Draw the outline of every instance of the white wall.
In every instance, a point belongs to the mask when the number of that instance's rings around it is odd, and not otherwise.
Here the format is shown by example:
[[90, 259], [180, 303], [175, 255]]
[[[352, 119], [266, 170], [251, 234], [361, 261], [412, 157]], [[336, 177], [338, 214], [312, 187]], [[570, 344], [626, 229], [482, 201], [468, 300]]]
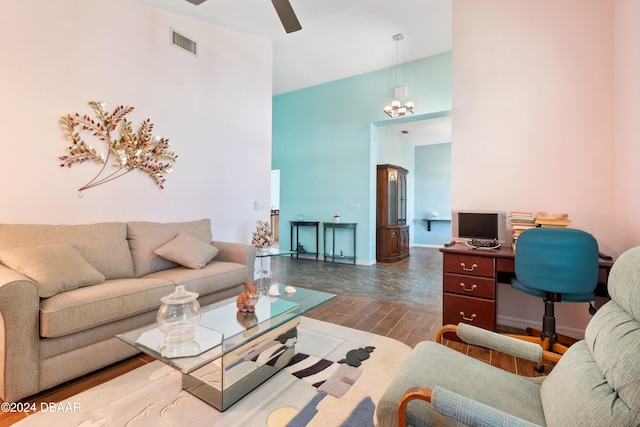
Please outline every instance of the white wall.
[[[507, 211], [568, 211], [574, 227], [587, 230], [596, 237], [602, 250], [617, 255], [632, 242], [623, 242], [612, 226], [617, 221], [616, 210], [615, 183], [626, 179], [632, 173], [615, 167], [613, 42], [614, 30], [613, 4], [608, 0], [585, 2], [581, 0], [541, 0], [533, 1], [485, 0], [481, 2], [459, 1], [453, 3], [452, 208], [498, 209]], [[503, 286], [498, 289], [498, 322], [520, 318], [537, 326], [544, 310], [540, 301]], [[559, 326], [579, 330], [590, 320], [584, 304], [564, 304], [556, 310]], [[622, 175], [614, 182], [614, 173]]]
[[[261, 201], [268, 209], [270, 197], [272, 46], [269, 42], [124, 0], [37, 0], [26, 2], [19, 0], [3, 0], [0, 4], [0, 48], [4, 63], [0, 70], [0, 117], [2, 164], [0, 175], [2, 190], [0, 222], [41, 223], [81, 223], [136, 220], [167, 221], [212, 218], [214, 238], [248, 242], [256, 219], [268, 219], [269, 211], [253, 211], [254, 201]], [[119, 104], [136, 107], [131, 116], [135, 128], [147, 117], [155, 124], [154, 134], [168, 137], [178, 157], [173, 173], [168, 175], [164, 190], [158, 189], [149, 177], [137, 171], [104, 185], [84, 191], [81, 199], [76, 190], [98, 173], [98, 164], [82, 164], [60, 169], [58, 157], [65, 154], [68, 141], [64, 138], [58, 121], [60, 116], [70, 113], [92, 113], [87, 101], [105, 101], [110, 112]], [[195, 57], [169, 45], [170, 27], [199, 42], [199, 55]], [[101, 152], [105, 148], [96, 141], [92, 144]]]
[[614, 69], [615, 76], [614, 93], [615, 99], [614, 108], [616, 144], [615, 149], [614, 189], [616, 214], [612, 234], [616, 236], [622, 249], [640, 245], [640, 190], [640, 169], [638, 165], [640, 158], [640, 78], [640, 51], [637, 44], [640, 39], [640, 3], [636, 0], [616, 0], [614, 11], [615, 32]]

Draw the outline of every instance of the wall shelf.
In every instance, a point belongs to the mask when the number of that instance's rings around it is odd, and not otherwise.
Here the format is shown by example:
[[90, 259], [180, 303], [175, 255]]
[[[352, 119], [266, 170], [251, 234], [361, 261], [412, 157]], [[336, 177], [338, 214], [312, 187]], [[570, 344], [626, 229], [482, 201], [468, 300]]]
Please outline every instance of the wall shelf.
[[431, 230], [431, 222], [451, 222], [451, 219], [443, 218], [429, 218], [421, 220], [424, 221], [427, 223], [427, 231], [430, 232]]

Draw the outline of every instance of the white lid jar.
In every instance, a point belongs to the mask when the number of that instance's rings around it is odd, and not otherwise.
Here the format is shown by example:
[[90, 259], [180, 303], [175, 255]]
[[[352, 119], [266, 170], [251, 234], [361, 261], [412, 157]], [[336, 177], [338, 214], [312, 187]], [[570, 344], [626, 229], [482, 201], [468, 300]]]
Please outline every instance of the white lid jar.
[[200, 306], [197, 300], [199, 294], [185, 290], [184, 285], [177, 285], [174, 292], [161, 298], [162, 305], [159, 308], [156, 320], [157, 327], [164, 333], [164, 338], [165, 344], [174, 344], [187, 343], [194, 340], [194, 331], [200, 319]]

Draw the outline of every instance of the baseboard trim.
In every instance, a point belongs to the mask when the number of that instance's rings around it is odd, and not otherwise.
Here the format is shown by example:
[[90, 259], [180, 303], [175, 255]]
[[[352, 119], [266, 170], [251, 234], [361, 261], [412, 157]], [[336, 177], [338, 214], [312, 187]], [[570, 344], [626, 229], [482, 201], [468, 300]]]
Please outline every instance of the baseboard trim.
[[[512, 327], [520, 329], [525, 329], [529, 327], [538, 329], [542, 328], [540, 324], [533, 324], [525, 319], [515, 318], [507, 316], [497, 315], [497, 324]], [[578, 339], [584, 339], [584, 330], [581, 329], [558, 326], [556, 329], [557, 333]]]
[[436, 248], [441, 248], [445, 246], [442, 244], [419, 244], [415, 243], [411, 245], [414, 247], [419, 247]]
[[[376, 264], [376, 260], [362, 260], [356, 259], [356, 265], [369, 266]], [[300, 259], [322, 262], [333, 263], [329, 260], [325, 261], [323, 255], [319, 255], [318, 259], [311, 257], [300, 257]], [[337, 261], [334, 263], [338, 264], [353, 265], [353, 260], [340, 260], [336, 257]]]

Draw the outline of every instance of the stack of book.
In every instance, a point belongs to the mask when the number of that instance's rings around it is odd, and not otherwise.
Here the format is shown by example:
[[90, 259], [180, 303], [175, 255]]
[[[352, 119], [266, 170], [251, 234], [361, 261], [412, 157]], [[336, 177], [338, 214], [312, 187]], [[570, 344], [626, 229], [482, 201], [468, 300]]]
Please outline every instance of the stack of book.
[[570, 225], [571, 221], [569, 218], [568, 213], [562, 212], [537, 212], [535, 219], [535, 224], [544, 227], [566, 227]]
[[516, 242], [518, 237], [521, 233], [527, 229], [537, 227], [537, 224], [535, 222], [536, 218], [533, 213], [527, 212], [510, 212], [509, 218], [512, 230], [512, 247], [515, 248]]

